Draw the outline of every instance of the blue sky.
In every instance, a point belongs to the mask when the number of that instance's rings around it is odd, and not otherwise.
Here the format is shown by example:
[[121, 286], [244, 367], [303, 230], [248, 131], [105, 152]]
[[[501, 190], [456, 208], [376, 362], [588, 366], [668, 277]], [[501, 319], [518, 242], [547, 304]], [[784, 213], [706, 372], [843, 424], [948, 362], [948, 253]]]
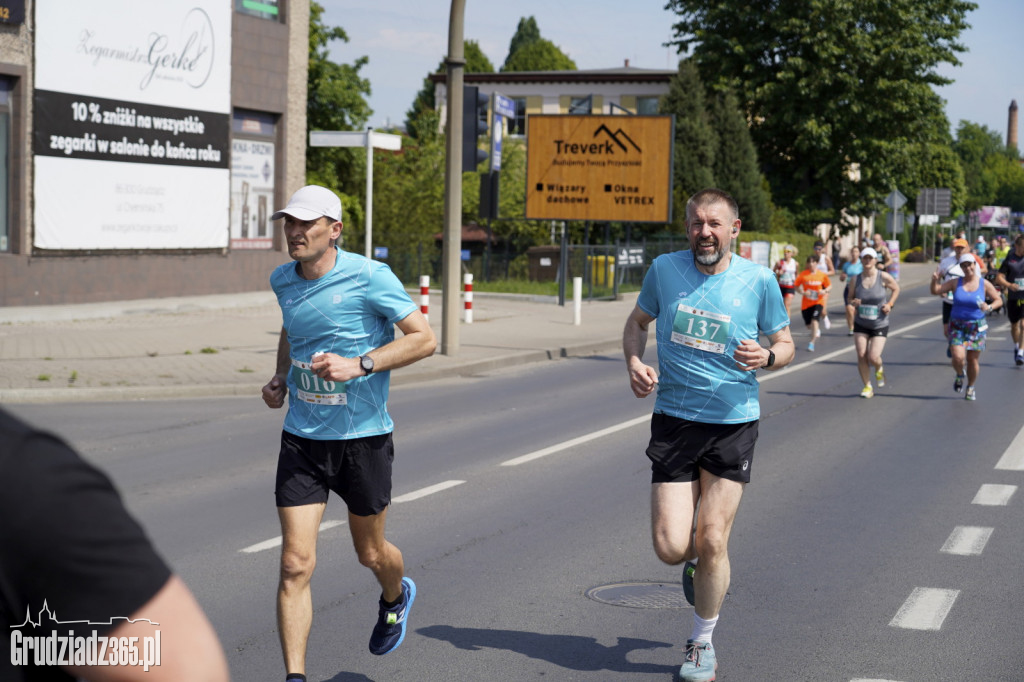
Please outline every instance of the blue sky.
[[[627, 59], [635, 67], [673, 69], [679, 57], [670, 49], [662, 46], [670, 37], [674, 14], [665, 10], [663, 1], [640, 0], [632, 3], [608, 0], [521, 0], [514, 2], [466, 0], [465, 38], [476, 40], [497, 69], [504, 60], [520, 17], [535, 16], [542, 36], [557, 44], [582, 69], [621, 67]], [[369, 125], [401, 124], [426, 74], [436, 68], [447, 51], [450, 0], [318, 0], [325, 8], [324, 23], [344, 28], [351, 40], [347, 44], [335, 43], [331, 58], [347, 64], [364, 55], [370, 60], [360, 73], [371, 81], [370, 105], [374, 112]], [[946, 112], [954, 130], [961, 119], [985, 125], [1006, 139], [1008, 104], [1016, 98], [1024, 121], [1024, 70], [1018, 66], [1024, 28], [1024, 0], [978, 0], [979, 8], [968, 16], [972, 27], [961, 38], [970, 51], [961, 55], [961, 67], [944, 66], [939, 72], [956, 80], [938, 92], [947, 101]]]

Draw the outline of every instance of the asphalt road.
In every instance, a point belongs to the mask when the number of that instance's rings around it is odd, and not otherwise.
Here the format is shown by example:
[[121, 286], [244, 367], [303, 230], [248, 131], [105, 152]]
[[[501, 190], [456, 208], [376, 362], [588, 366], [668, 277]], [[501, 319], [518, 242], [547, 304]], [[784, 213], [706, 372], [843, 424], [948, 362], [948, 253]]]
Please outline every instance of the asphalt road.
[[[888, 385], [863, 401], [851, 342], [837, 325], [808, 354], [802, 324], [794, 330], [800, 350], [793, 368], [763, 376], [760, 438], [753, 471], [732, 537], [733, 582], [715, 636], [720, 680], [1022, 680], [1024, 674], [1021, 548], [1024, 544], [1024, 434], [1020, 412], [1024, 371], [1013, 368], [1006, 317], [993, 318], [975, 403], [953, 393], [935, 299], [913, 289], [904, 292], [885, 353]], [[391, 405], [396, 422], [395, 504], [389, 514], [389, 537], [404, 551], [408, 573], [420, 586], [409, 633], [400, 650], [379, 659], [365, 651], [379, 589], [351, 550], [340, 499], [328, 505], [320, 542], [308, 671], [310, 680], [669, 680], [692, 623], [691, 608], [622, 608], [586, 598], [589, 588], [619, 583], [678, 583], [679, 570], [660, 564], [649, 547], [649, 467], [643, 453], [651, 404], [632, 397], [619, 356], [579, 359], [393, 389]], [[272, 488], [281, 417], [256, 400], [232, 398], [158, 402], [12, 406], [13, 411], [62, 434], [109, 473], [164, 554], [194, 590], [220, 633], [236, 680], [283, 680], [274, 616], [278, 528]]]

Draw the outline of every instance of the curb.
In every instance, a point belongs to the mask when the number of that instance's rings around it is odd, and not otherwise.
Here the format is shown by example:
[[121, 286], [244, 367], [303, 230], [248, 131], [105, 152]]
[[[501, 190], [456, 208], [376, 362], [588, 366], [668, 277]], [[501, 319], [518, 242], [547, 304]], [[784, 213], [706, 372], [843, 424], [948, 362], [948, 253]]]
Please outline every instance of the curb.
[[[226, 384], [83, 388], [0, 389], [0, 404], [23, 404], [99, 402], [117, 402], [206, 398], [215, 397], [260, 397], [263, 383], [255, 384]], [[392, 375], [391, 387], [472, 375], [494, 370], [574, 357], [582, 357], [604, 353], [621, 349], [621, 338], [616, 338], [548, 349], [524, 351], [463, 363], [454, 360], [451, 367], [437, 367], [400, 371]]]

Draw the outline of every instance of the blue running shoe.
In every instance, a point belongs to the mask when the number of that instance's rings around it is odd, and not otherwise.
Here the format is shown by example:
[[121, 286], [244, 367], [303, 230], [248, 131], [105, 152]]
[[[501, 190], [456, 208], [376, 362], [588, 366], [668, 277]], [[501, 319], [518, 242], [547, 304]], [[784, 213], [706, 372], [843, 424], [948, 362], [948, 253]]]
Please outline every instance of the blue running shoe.
[[685, 599], [691, 606], [695, 606], [694, 586], [693, 577], [696, 566], [695, 562], [688, 561], [684, 563], [682, 578], [682, 586]]
[[813, 341], [808, 343], [808, 345], [807, 349], [809, 352], [813, 352], [815, 348], [815, 345]]
[[379, 616], [370, 638], [369, 647], [370, 652], [375, 655], [384, 655], [396, 649], [402, 642], [406, 633], [408, 616], [416, 596], [416, 585], [409, 577], [403, 577], [402, 582], [402, 600], [393, 607], [387, 609], [382, 599], [379, 608]]
[[681, 682], [713, 682], [716, 678], [717, 662], [715, 653], [711, 644], [689, 640], [687, 642], [685, 660], [679, 671], [678, 678]]

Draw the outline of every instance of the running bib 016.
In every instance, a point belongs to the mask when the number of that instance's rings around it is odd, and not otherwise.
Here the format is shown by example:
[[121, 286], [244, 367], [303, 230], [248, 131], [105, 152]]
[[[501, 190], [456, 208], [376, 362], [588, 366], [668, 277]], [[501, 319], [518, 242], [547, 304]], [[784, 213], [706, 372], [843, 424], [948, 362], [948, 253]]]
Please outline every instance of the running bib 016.
[[296, 386], [296, 397], [306, 403], [325, 405], [347, 405], [346, 383], [326, 380], [314, 373], [311, 368], [311, 364], [299, 361], [293, 358], [291, 362], [292, 366], [292, 378]]
[[860, 305], [857, 309], [857, 313], [862, 319], [869, 320], [877, 320], [880, 312], [880, 307], [873, 305]]
[[813, 289], [809, 289], [804, 291], [803, 296], [810, 300], [818, 300], [820, 295], [820, 291]]
[[720, 354], [725, 352], [731, 329], [731, 317], [693, 308], [679, 303], [674, 320], [671, 341], [692, 348]]

